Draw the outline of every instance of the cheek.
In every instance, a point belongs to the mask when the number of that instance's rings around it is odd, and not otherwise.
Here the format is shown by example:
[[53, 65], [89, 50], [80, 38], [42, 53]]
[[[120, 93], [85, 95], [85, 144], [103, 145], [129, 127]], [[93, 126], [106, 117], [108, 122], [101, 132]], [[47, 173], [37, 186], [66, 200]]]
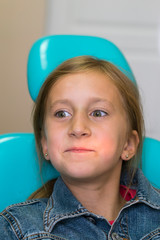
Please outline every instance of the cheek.
[[63, 130], [59, 128], [56, 124], [52, 123], [51, 119], [50, 121], [48, 120], [46, 124], [46, 126], [45, 131], [48, 145], [50, 145], [54, 144], [54, 145], [58, 144], [58, 142], [62, 139], [63, 131]]
[[47, 138], [48, 153], [49, 152], [53, 152], [56, 151], [54, 152], [58, 151], [61, 146], [62, 141], [60, 136], [55, 136], [53, 133], [53, 136]]
[[47, 143], [48, 147], [48, 151], [49, 159], [54, 168], [56, 168], [58, 170], [59, 163], [60, 157], [60, 151], [61, 147], [60, 142], [58, 137], [56, 138], [52, 137], [52, 139], [49, 139]]
[[48, 151], [50, 158], [51, 159], [52, 159], [58, 156], [59, 153], [62, 152], [63, 148], [64, 137], [64, 133], [63, 131], [58, 129], [54, 127], [54, 128], [48, 130], [50, 131], [47, 131], [47, 143]]
[[116, 153], [118, 153], [120, 154], [123, 148], [124, 142], [125, 142], [124, 133], [119, 129], [115, 128], [104, 129], [104, 131], [100, 131], [102, 132], [98, 134], [97, 140], [97, 144], [99, 149], [102, 154], [113, 155]]
[[108, 152], [112, 152], [114, 148], [115, 144], [115, 139], [113, 134], [111, 133], [108, 132], [110, 131], [104, 131], [100, 133], [99, 133], [96, 139], [96, 142], [99, 149], [101, 153], [108, 151]]

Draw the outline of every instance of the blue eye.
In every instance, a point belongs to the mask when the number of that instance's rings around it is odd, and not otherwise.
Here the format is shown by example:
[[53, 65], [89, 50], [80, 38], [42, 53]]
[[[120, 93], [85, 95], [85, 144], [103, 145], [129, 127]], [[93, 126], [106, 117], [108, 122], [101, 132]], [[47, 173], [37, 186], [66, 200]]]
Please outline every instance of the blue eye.
[[59, 111], [55, 113], [55, 117], [62, 118], [64, 118], [70, 116], [70, 114], [66, 111], [61, 111], [63, 110]]
[[108, 115], [107, 112], [100, 110], [96, 110], [94, 111], [93, 111], [91, 115], [95, 117], [103, 117], [107, 115]]

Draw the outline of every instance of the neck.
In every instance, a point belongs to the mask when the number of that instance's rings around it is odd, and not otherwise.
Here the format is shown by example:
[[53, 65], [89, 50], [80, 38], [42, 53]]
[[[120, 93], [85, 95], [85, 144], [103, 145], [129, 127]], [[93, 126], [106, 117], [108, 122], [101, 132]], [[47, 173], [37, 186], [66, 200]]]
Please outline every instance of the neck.
[[121, 208], [124, 206], [125, 202], [123, 198], [121, 197], [119, 187], [120, 189], [120, 172], [119, 175], [116, 175], [116, 178], [112, 178], [101, 181], [80, 182], [80, 180], [78, 183], [74, 181], [69, 180], [64, 177], [62, 177], [64, 181], [73, 194], [86, 209], [95, 214], [98, 215], [105, 217], [108, 221], [114, 220], [117, 216]]

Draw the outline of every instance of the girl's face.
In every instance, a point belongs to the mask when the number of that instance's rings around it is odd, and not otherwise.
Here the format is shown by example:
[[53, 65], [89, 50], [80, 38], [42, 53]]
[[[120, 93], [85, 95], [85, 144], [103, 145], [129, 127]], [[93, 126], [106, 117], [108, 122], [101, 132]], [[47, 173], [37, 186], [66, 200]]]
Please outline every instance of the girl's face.
[[100, 177], [104, 178], [110, 176], [114, 176], [121, 171], [122, 161], [130, 159], [135, 153], [138, 142], [138, 137], [136, 131], [132, 131], [129, 135], [129, 128], [126, 114], [124, 110], [119, 92], [112, 82], [107, 76], [100, 72], [91, 71], [89, 72], [71, 74], [61, 77], [51, 89], [48, 97], [44, 129], [45, 131], [41, 141], [44, 155], [48, 152], [47, 160], [50, 160], [53, 165], [60, 173], [62, 177], [74, 180], [92, 180]]

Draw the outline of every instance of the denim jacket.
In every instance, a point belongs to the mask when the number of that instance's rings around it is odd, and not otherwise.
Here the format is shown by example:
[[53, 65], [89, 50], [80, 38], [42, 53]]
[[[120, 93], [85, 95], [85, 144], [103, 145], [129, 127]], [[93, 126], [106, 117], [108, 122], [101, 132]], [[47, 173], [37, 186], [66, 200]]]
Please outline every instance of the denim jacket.
[[[137, 193], [136, 197], [126, 203], [119, 213], [112, 226], [104, 217], [93, 214], [83, 207], [79, 201], [74, 197], [61, 178], [60, 176], [55, 184], [53, 192], [49, 199], [30, 200], [23, 203], [13, 205], [5, 209], [0, 215], [0, 240], [38, 240], [42, 239], [49, 240], [53, 239], [56, 240], [119, 240], [125, 239], [138, 240], [160, 240], [160, 192], [152, 187], [141, 171], [142, 170], [137, 170], [134, 180], [134, 189], [136, 189]], [[123, 177], [121, 180], [123, 185], [126, 185], [127, 178]]]

